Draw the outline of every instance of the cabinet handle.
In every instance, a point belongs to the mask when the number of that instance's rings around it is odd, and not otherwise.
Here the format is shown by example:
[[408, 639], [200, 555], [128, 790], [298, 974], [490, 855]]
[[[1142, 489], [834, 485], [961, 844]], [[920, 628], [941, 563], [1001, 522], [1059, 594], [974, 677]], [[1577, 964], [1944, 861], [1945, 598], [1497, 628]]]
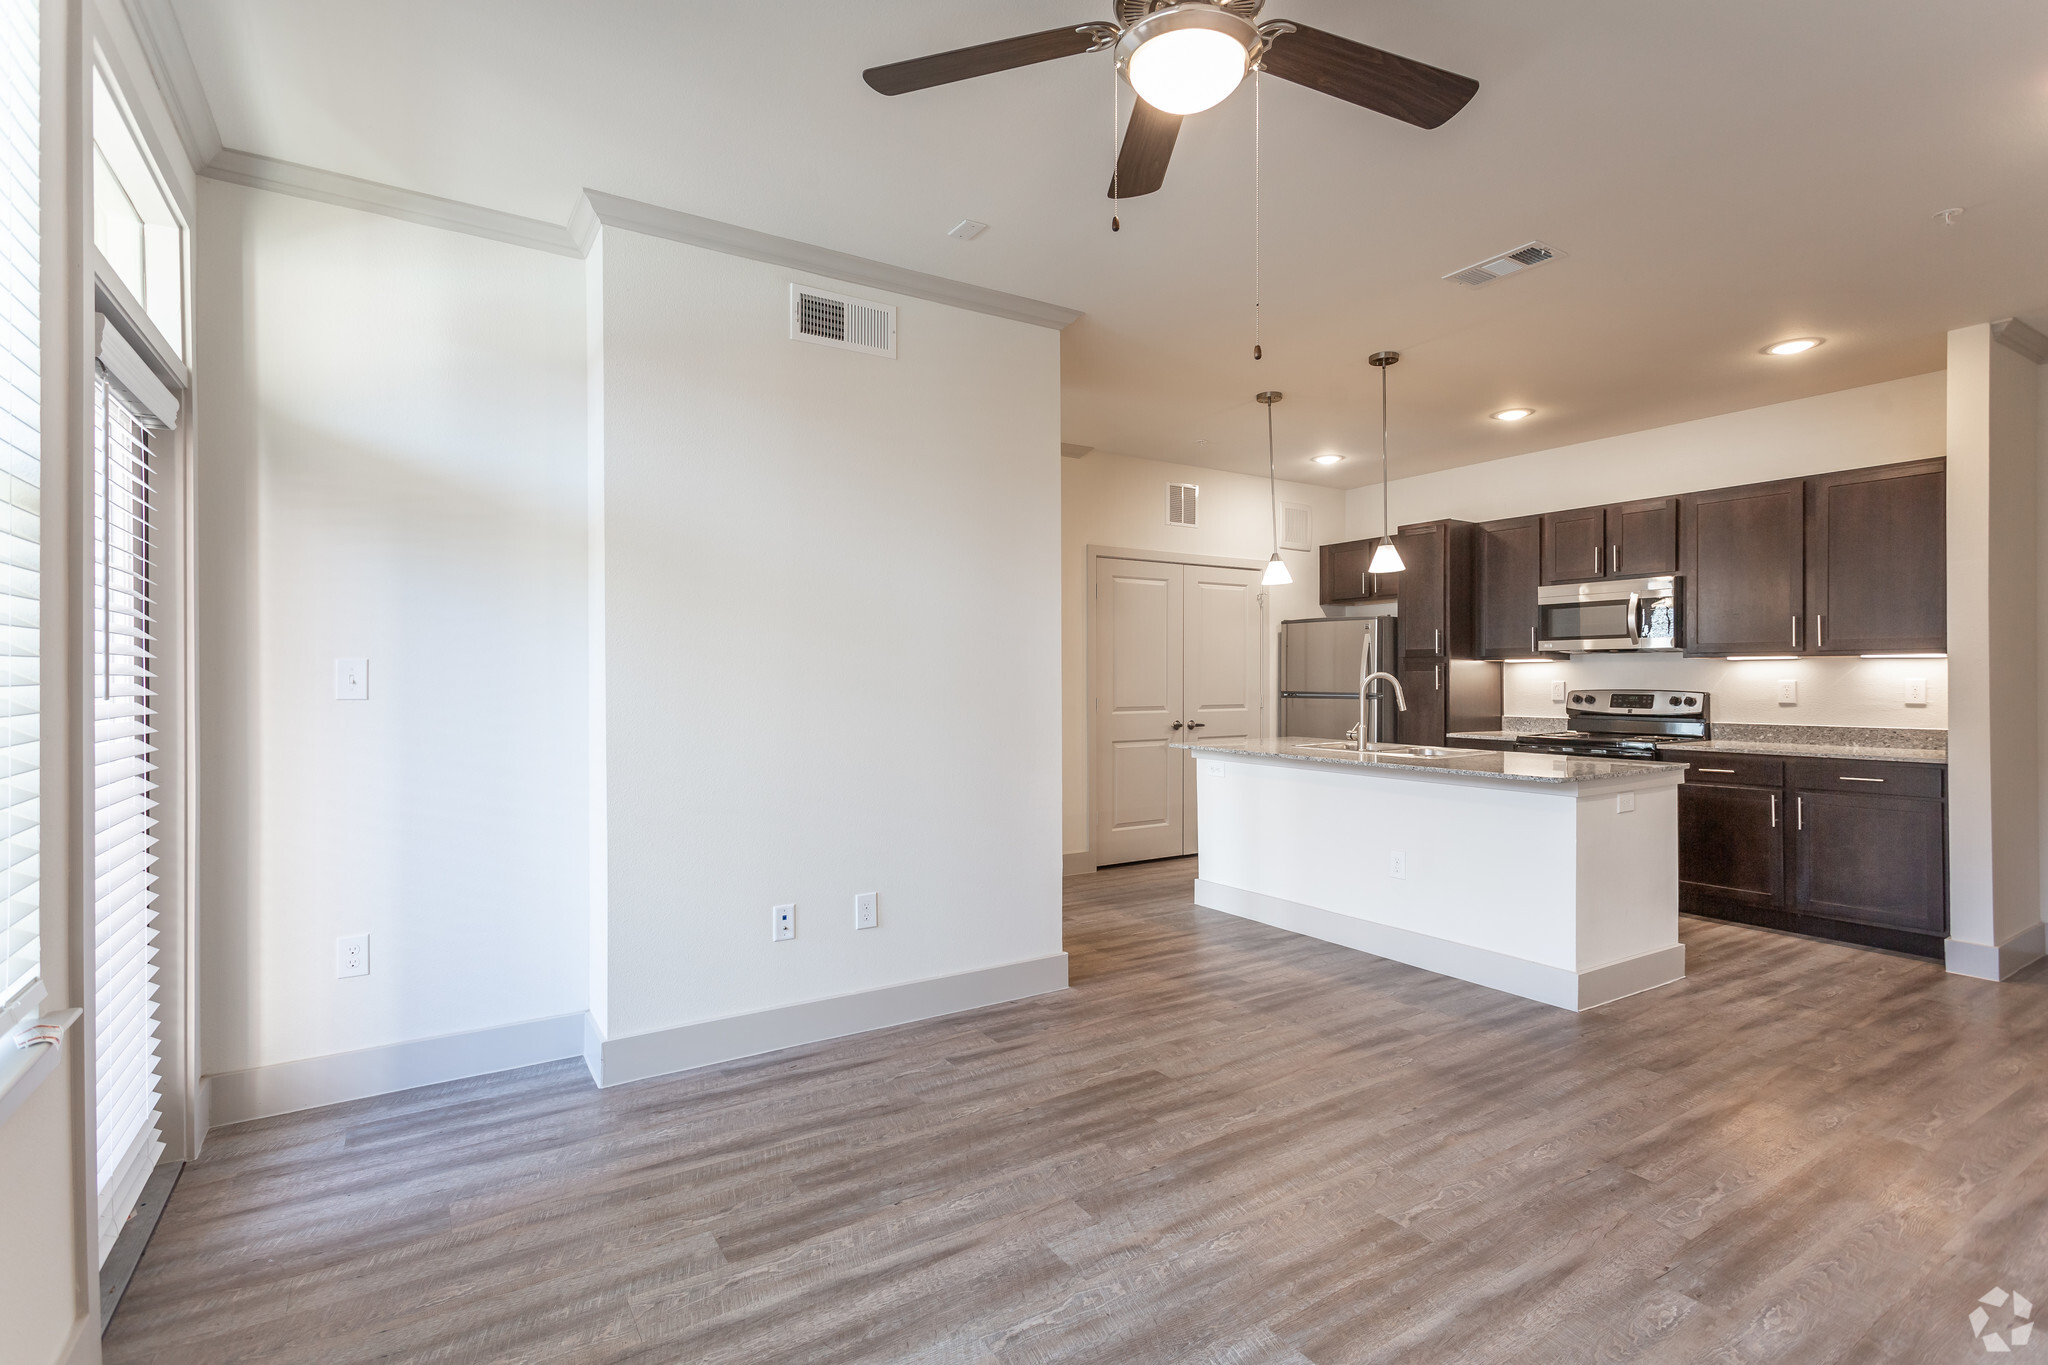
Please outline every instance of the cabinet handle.
[[1618, 546], [1610, 545], [1607, 564], [1608, 573], [1617, 572], [1619, 559], [1618, 552]]
[[1537, 652], [1537, 628], [1533, 625], [1530, 629], [1530, 649], [1532, 653]]
[[1442, 687], [1442, 682], [1441, 677], [1442, 669], [1441, 665], [1433, 666], [1433, 690], [1441, 691]]
[[1778, 796], [1775, 792], [1770, 797], [1770, 827], [1774, 829], [1778, 827]]
[[1361, 577], [1360, 596], [1369, 597], [1373, 595], [1370, 584], [1370, 574], [1361, 572]]
[[1602, 572], [1601, 556], [1602, 552], [1600, 547], [1595, 546], [1595, 563], [1593, 569], [1593, 575], [1597, 577], [1601, 576]]
[[1443, 652], [1442, 643], [1442, 633], [1440, 628], [1434, 629], [1434, 638], [1435, 646], [1433, 652], [1441, 654]]
[[1824, 616], [1816, 612], [1814, 617], [1815, 625], [1816, 649], [1825, 649]]
[[1727, 769], [1714, 769], [1702, 768], [1698, 770], [1702, 773], [1711, 773], [1729, 775], [1734, 775], [1737, 770]]
[[1882, 783], [1887, 779], [1868, 777], [1844, 776], [1840, 776], [1839, 780], [1855, 782], [1874, 783]]
[[1803, 831], [1803, 796], [1796, 797], [1796, 828]]

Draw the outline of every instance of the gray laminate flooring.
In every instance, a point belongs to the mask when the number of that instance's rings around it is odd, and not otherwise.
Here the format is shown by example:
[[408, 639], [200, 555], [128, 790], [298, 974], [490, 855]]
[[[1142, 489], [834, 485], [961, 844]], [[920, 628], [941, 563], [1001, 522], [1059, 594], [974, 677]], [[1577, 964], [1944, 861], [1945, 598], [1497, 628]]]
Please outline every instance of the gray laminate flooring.
[[1984, 1358], [1968, 1314], [1994, 1286], [2048, 1304], [2048, 969], [1999, 985], [1946, 976], [1936, 964], [1691, 919], [1687, 981], [1578, 1016], [1192, 907], [1192, 859], [1068, 879], [1069, 992], [598, 1093], [577, 1063], [554, 1064], [224, 1129], [185, 1172], [105, 1340], [107, 1362], [961, 1362], [1343, 1363], [1668, 1361], [1937, 1362]]

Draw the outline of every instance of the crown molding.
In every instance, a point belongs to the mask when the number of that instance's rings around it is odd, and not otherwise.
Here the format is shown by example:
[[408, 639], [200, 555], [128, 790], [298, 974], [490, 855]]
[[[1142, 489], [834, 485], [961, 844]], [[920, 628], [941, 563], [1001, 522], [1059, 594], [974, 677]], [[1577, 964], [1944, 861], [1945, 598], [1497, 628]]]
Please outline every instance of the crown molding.
[[220, 155], [223, 146], [207, 97], [181, 28], [169, 0], [122, 0], [122, 7], [144, 55], [156, 85], [170, 112], [177, 133], [193, 168], [203, 168]]
[[1993, 338], [2037, 365], [2048, 363], [2048, 336], [2023, 321], [2013, 318], [1994, 320], [1990, 325]]
[[239, 150], [224, 149], [200, 170], [209, 178], [309, 199], [567, 256], [580, 257], [587, 253], [573, 240], [568, 229], [560, 225]]
[[1081, 317], [1078, 310], [944, 278], [678, 211], [587, 189], [584, 198], [596, 223], [678, 242], [973, 311], [1059, 330]]

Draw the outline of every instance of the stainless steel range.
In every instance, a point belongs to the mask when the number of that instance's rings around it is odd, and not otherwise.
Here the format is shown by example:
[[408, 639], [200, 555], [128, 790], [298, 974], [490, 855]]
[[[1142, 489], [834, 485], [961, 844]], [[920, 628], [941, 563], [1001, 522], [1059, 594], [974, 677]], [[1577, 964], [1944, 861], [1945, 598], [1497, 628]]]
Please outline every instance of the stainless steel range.
[[1710, 694], [1696, 691], [1602, 690], [1570, 689], [1566, 708], [1569, 730], [1519, 737], [1518, 750], [1592, 757], [1656, 759], [1658, 747], [1711, 738]]

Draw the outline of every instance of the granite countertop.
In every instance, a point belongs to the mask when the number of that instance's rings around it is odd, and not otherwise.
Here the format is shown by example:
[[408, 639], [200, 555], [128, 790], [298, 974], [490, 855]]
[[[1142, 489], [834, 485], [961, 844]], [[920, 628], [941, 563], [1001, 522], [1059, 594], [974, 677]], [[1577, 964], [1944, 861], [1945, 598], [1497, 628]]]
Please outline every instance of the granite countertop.
[[1383, 750], [1361, 755], [1354, 750], [1310, 749], [1302, 746], [1330, 742], [1312, 739], [1283, 739], [1275, 740], [1221, 740], [1210, 743], [1185, 741], [1172, 747], [1203, 753], [1251, 755], [1356, 768], [1374, 768], [1556, 785], [1676, 773], [1677, 765], [1650, 761], [1577, 758], [1563, 755], [1511, 753], [1485, 750], [1441, 751], [1438, 758]]
[[[1673, 740], [1656, 745], [1661, 753], [1715, 753], [1946, 765], [1946, 747], [1884, 747], [1848, 744], [1784, 741], [1769, 739], [1732, 738], [1708, 740]], [[1509, 730], [1450, 733], [1447, 741], [1454, 746], [1460, 741], [1513, 742], [1533, 732]], [[1552, 728], [1563, 730], [1565, 723], [1559, 719]]]

